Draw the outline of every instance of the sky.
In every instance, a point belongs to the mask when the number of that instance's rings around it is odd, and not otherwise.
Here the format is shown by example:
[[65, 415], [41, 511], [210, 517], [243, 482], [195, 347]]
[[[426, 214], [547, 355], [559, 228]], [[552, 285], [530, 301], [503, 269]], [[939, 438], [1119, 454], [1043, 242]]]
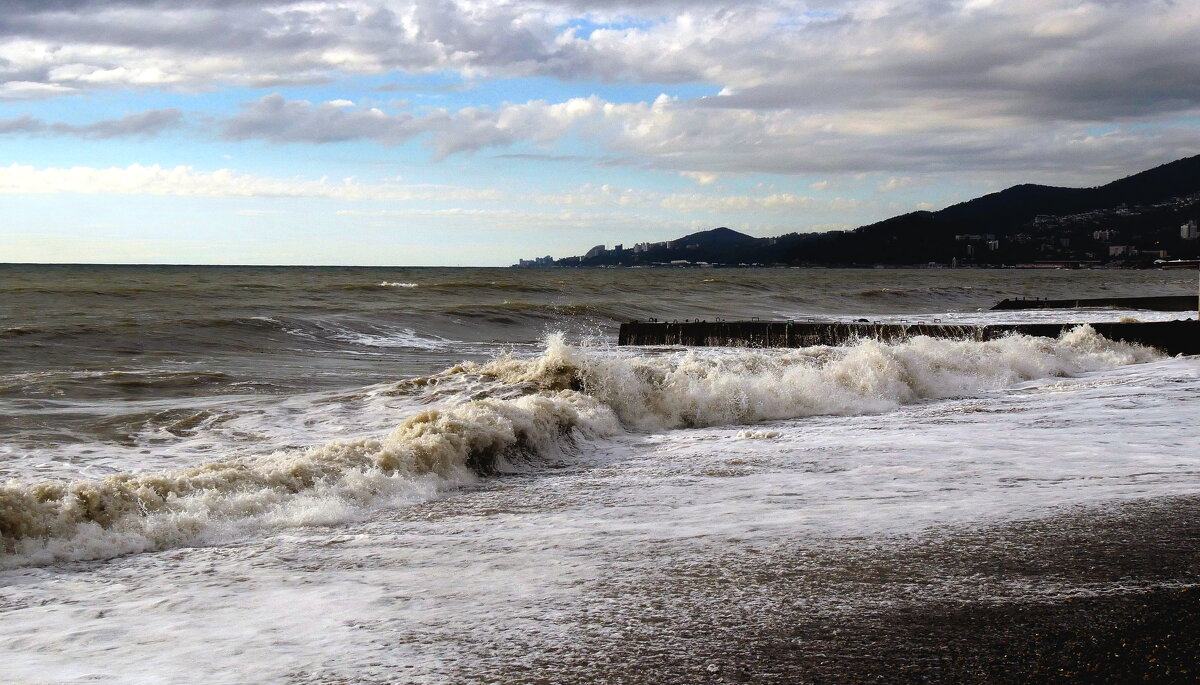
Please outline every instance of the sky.
[[918, 209], [935, 209], [1019, 183], [1093, 186], [1200, 151], [1200, 3], [1193, 0], [813, 0], [809, 2], [696, 0], [501, 1], [4, 0], [0, 32], [0, 262], [414, 265], [508, 265], [523, 257], [580, 255], [593, 245], [665, 240], [721, 225], [759, 236], [850, 228]]

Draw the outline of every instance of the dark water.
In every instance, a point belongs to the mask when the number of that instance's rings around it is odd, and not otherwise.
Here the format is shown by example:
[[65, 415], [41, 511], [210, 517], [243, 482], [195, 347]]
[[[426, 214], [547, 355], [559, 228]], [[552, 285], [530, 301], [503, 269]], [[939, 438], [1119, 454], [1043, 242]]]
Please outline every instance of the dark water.
[[[217, 383], [251, 392], [354, 385], [432, 371], [459, 360], [490, 355], [496, 346], [534, 344], [550, 331], [574, 337], [613, 337], [620, 321], [643, 318], [788, 317], [859, 314], [918, 314], [977, 310], [1012, 296], [1070, 297], [1194, 293], [1195, 273], [1176, 271], [800, 270], [796, 269], [700, 270], [539, 270], [435, 268], [355, 268], [0, 265], [0, 374], [47, 373], [40, 382], [0, 385], [3, 395], [184, 393]], [[76, 385], [56, 373], [101, 372]]]

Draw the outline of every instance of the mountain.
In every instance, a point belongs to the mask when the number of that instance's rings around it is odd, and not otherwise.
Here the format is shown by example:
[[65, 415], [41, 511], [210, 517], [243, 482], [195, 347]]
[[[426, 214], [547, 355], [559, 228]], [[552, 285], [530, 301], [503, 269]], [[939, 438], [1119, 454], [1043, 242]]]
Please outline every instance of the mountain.
[[1047, 262], [1146, 264], [1158, 259], [1194, 258], [1200, 255], [1200, 240], [1181, 238], [1180, 224], [1200, 218], [1200, 157], [1194, 155], [1096, 187], [1075, 188], [1022, 184], [935, 211], [910, 212], [849, 231], [789, 234], [773, 238], [756, 238], [724, 227], [693, 233], [668, 243], [640, 243], [632, 249], [603, 250], [591, 256], [529, 262], [524, 265], [592, 266], [611, 265], [650, 265], [681, 261], [726, 264], [754, 263], [804, 265], [922, 265], [927, 264], [996, 265]]
[[719, 247], [750, 244], [759, 240], [759, 239], [725, 227], [716, 228], [691, 234], [672, 241], [672, 245], [681, 246], [697, 245], [704, 247]]
[[1098, 187], [1084, 189], [1025, 184], [1019, 185], [945, 208], [930, 215], [933, 220], [948, 223], [972, 223], [979, 228], [1004, 229], [1018, 226], [1040, 215], [1058, 216], [1111, 208], [1123, 204], [1147, 204], [1200, 192], [1200, 155], [1175, 161]]

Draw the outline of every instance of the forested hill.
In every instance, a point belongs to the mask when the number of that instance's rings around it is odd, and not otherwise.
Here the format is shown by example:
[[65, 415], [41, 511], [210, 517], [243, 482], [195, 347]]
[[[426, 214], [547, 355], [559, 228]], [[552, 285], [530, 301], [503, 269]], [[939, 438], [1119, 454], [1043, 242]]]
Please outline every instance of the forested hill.
[[1164, 259], [1197, 257], [1200, 240], [1181, 237], [1180, 224], [1200, 218], [1200, 156], [1181, 159], [1095, 188], [1074, 188], [1021, 184], [933, 212], [918, 211], [847, 231], [791, 234], [770, 238], [757, 238], [723, 227], [691, 234], [672, 241], [614, 247], [598, 246], [582, 257], [524, 262], [525, 266], [659, 265], [672, 263], [830, 265], [915, 264], [1010, 264], [1061, 261], [1138, 264]]

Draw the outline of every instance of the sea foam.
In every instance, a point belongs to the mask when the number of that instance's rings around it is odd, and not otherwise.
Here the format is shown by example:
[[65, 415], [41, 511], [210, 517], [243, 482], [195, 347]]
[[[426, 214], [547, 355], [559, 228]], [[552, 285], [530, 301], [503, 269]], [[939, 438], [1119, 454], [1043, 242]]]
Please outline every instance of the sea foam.
[[1157, 359], [1157, 353], [1143, 347], [1108, 341], [1084, 325], [1054, 340], [1019, 335], [983, 342], [918, 337], [895, 345], [867, 339], [848, 346], [779, 350], [699, 350], [643, 354], [567, 345], [561, 336], [549, 338], [544, 353], [532, 358], [502, 357], [484, 364], [462, 364], [424, 381], [434, 398], [439, 387], [454, 387], [459, 378], [477, 379], [468, 395], [449, 394], [440, 407], [411, 416], [383, 438], [335, 441], [303, 450], [281, 451], [253, 458], [218, 461], [187, 469], [118, 475], [92, 480], [34, 482], [12, 481], [0, 487], [0, 566], [15, 566], [75, 559], [92, 559], [192, 543], [263, 528], [338, 523], [381, 505], [418, 502], [493, 474], [568, 456], [578, 440], [603, 438], [627, 431], [655, 431], [719, 425], [740, 425], [818, 415], [878, 413], [923, 400], [972, 395], [1039, 378], [1071, 375]]

